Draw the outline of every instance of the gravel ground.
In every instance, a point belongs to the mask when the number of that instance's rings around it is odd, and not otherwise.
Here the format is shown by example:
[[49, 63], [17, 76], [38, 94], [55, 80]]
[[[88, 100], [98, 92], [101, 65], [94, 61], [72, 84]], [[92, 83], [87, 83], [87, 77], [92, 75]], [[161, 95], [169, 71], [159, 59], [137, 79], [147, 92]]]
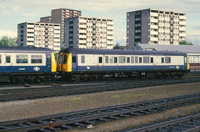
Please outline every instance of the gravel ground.
[[[188, 94], [198, 92], [200, 92], [200, 83], [189, 83], [187, 84], [181, 84], [175, 85], [161, 86], [142, 88], [135, 89], [131, 90], [103, 92], [104, 93], [97, 93], [72, 96], [57, 97], [33, 100], [19, 101], [6, 102], [0, 103], [0, 121], [11, 120], [23, 118], [27, 118], [32, 117], [58, 113], [67, 112], [85, 109], [94, 108], [113, 105], [128, 103], [161, 98], [180, 95]], [[147, 124], [149, 122], [156, 122], [156, 121], [170, 118], [178, 116], [185, 115], [192, 113], [198, 113], [200, 109], [200, 104], [188, 106], [177, 108], [172, 110], [168, 110], [159, 114], [152, 114], [148, 116], [137, 117], [125, 119], [118, 121], [114, 121], [110, 123], [102, 123], [98, 125], [95, 125], [93, 129], [84, 131], [113, 131], [136, 126], [143, 124]], [[79, 130], [72, 130], [75, 131], [81, 131]]]

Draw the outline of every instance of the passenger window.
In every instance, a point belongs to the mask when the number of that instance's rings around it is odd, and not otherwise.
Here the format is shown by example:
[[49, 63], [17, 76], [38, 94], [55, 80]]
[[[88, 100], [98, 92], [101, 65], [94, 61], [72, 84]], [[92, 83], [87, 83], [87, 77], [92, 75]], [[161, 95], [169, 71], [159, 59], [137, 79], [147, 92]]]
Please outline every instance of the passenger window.
[[11, 60], [10, 56], [11, 55], [6, 55], [6, 63], [10, 63], [10, 58]]
[[134, 63], [134, 56], [131, 56], [131, 63]]
[[73, 56], [72, 59], [72, 63], [76, 63], [76, 56]]
[[67, 55], [64, 55], [64, 59], [63, 64], [66, 64], [67, 62]]
[[108, 56], [105, 56], [105, 63], [108, 63]]
[[125, 56], [119, 56], [119, 63], [125, 63]]
[[164, 63], [164, 57], [161, 58], [161, 63]]
[[138, 57], [136, 55], [135, 59], [135, 63], [138, 63]]
[[85, 56], [81, 56], [81, 63], [85, 63]]
[[113, 56], [110, 56], [109, 59], [110, 63], [113, 63]]
[[130, 57], [127, 57], [127, 63], [130, 63]]
[[31, 63], [42, 63], [42, 55], [31, 55]]
[[117, 57], [114, 57], [114, 63], [117, 63]]
[[151, 59], [151, 63], [154, 63], [154, 60], [152, 56]]
[[149, 63], [149, 57], [143, 57], [143, 63]]
[[102, 57], [99, 57], [99, 63], [102, 63]]
[[171, 63], [171, 57], [165, 57], [165, 63]]
[[142, 57], [139, 57], [139, 63], [142, 63]]
[[28, 63], [28, 55], [17, 55], [16, 58], [16, 63]]

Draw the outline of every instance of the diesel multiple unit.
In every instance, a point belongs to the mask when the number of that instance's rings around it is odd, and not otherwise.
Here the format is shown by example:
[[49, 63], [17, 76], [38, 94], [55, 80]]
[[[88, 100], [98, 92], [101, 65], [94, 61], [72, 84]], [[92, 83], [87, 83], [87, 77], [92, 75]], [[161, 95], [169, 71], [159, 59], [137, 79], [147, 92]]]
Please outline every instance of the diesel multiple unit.
[[171, 77], [175, 76], [180, 77], [184, 75], [189, 69], [187, 54], [180, 52], [175, 52], [144, 51], [122, 50], [109, 50], [87, 49], [79, 49], [73, 48], [65, 49], [59, 52], [58, 55], [57, 64], [54, 54], [51, 50], [43, 48], [19, 47], [0, 47], [0, 79], [3, 80], [7, 79], [11, 82], [34, 80], [38, 81], [42, 81], [55, 75], [61, 76], [67, 80], [78, 81], [85, 78], [89, 79], [109, 77], [118, 77], [122, 76], [127, 77], [137, 76], [140, 77], [144, 76], [153, 75], [158, 77], [162, 76], [166, 77], [170, 76]]
[[15, 82], [23, 79], [24, 80], [34, 79], [35, 80], [44, 78], [44, 76], [49, 76], [56, 72], [56, 63], [55, 59], [54, 54], [51, 50], [43, 48], [20, 47], [0, 47], [0, 76], [1, 80], [10, 79], [11, 82]]
[[155, 51], [144, 51], [122, 50], [109, 50], [87, 49], [75, 49], [66, 49], [59, 52], [57, 63], [57, 70], [65, 76], [74, 80], [78, 80], [84, 78], [102, 77], [106, 75], [113, 76], [119, 75], [123, 74], [123, 75], [131, 77], [131, 76], [136, 75], [140, 77], [144, 75], [153, 74], [156, 76], [181, 76], [185, 74], [189, 69], [187, 54], [180, 52], [173, 52], [161, 51], [163, 52]]

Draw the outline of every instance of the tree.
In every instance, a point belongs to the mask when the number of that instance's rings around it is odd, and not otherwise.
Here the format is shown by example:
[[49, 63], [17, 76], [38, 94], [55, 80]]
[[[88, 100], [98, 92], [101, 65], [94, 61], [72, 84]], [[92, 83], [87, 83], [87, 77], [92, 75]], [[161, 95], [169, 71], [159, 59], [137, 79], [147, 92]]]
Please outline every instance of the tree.
[[187, 40], [183, 40], [179, 42], [179, 45], [192, 45], [192, 43], [190, 42], [185, 41]]
[[113, 48], [115, 49], [119, 49], [119, 45], [120, 47], [119, 43], [116, 43], [115, 47]]
[[18, 46], [17, 43], [13, 42], [15, 41], [10, 38], [7, 37], [9, 36], [3, 36], [0, 41], [0, 46]]

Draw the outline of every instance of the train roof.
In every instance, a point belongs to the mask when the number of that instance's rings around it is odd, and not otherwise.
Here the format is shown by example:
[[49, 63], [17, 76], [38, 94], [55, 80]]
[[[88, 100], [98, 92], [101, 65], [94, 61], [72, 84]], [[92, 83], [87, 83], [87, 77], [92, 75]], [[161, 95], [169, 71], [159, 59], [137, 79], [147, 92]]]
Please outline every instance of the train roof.
[[182, 56], [187, 54], [183, 52], [173, 51], [144, 51], [128, 50], [121, 50], [111, 49], [113, 50], [109, 49], [85, 49], [71, 48], [67, 48], [69, 49], [65, 49], [59, 52], [69, 53], [78, 54], [110, 54], [117, 55], [115, 54], [120, 55], [173, 55]]
[[29, 47], [21, 47], [7, 46], [0, 46], [0, 53], [15, 53], [19, 52], [22, 53], [20, 52], [27, 53], [25, 52], [32, 53], [40, 53], [43, 52], [41, 53], [53, 52], [53, 51], [47, 48], [43, 48]]

